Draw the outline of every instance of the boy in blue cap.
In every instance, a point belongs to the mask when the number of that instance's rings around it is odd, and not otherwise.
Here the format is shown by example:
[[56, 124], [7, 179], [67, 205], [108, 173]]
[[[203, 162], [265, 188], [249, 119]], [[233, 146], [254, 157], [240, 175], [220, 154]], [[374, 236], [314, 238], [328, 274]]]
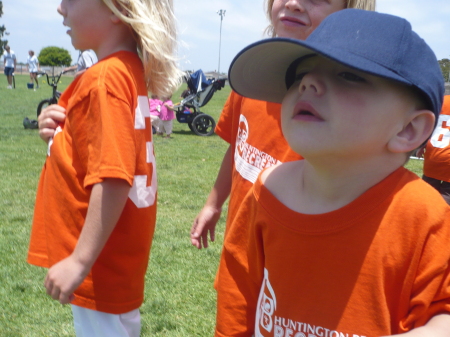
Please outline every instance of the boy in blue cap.
[[435, 55], [406, 20], [386, 14], [349, 9], [330, 15], [306, 41], [277, 38], [258, 42], [244, 49], [233, 61], [228, 77], [234, 90], [245, 97], [282, 103], [281, 120], [284, 135], [291, 147], [306, 159], [277, 165], [263, 171], [244, 201], [225, 240], [220, 275], [216, 336], [333, 337], [350, 337], [399, 335], [406, 336], [450, 336], [450, 219], [449, 208], [438, 193], [414, 174], [403, 167], [412, 152], [430, 137], [441, 108], [444, 90], [443, 80]]

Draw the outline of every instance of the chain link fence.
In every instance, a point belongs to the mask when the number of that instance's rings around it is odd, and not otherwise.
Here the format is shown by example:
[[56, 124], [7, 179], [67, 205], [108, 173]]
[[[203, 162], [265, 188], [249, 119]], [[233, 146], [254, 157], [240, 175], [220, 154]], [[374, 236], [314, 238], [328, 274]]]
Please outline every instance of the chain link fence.
[[[40, 70], [49, 74], [59, 74], [65, 67], [58, 67], [44, 66], [40, 66]], [[18, 64], [16, 65], [15, 74], [29, 74], [28, 67], [27, 65]], [[4, 71], [4, 66], [3, 62], [0, 62], [0, 71], [2, 75]], [[74, 72], [69, 72], [66, 74], [62, 76], [72, 76], [76, 73]]]

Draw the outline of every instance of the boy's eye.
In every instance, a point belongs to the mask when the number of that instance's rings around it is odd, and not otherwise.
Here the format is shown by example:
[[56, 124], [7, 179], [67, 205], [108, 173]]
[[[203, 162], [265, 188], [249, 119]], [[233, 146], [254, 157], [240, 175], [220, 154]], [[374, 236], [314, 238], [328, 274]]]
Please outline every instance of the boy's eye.
[[365, 79], [353, 73], [349, 72], [343, 72], [339, 74], [339, 76], [348, 81], [355, 82], [365, 82]]

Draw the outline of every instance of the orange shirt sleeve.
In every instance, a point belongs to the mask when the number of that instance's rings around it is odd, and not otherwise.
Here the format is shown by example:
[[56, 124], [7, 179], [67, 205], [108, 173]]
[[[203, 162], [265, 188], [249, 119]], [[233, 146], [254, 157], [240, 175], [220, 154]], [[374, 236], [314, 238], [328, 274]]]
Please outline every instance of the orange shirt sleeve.
[[131, 185], [133, 184], [134, 172], [136, 172], [136, 145], [134, 123], [133, 107], [123, 100], [118, 98], [105, 89], [97, 88], [92, 91], [90, 97], [89, 106], [87, 107], [86, 130], [81, 130], [80, 138], [87, 135], [88, 146], [84, 147], [84, 151], [83, 155], [87, 157], [87, 169], [84, 181], [85, 187], [100, 182], [106, 178], [117, 178], [125, 180]]

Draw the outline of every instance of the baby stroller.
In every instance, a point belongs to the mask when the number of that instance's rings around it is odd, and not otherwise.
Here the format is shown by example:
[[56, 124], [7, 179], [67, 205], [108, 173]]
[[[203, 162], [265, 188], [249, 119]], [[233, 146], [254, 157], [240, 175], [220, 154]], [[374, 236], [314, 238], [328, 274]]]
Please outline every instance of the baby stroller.
[[209, 136], [213, 134], [216, 123], [212, 117], [200, 111], [200, 108], [207, 104], [217, 90], [221, 90], [225, 84], [226, 79], [206, 79], [206, 78], [202, 70], [200, 69], [186, 77], [188, 88], [183, 94], [183, 99], [179, 104], [175, 105], [176, 117], [179, 123], [187, 123], [191, 131], [200, 136]]

